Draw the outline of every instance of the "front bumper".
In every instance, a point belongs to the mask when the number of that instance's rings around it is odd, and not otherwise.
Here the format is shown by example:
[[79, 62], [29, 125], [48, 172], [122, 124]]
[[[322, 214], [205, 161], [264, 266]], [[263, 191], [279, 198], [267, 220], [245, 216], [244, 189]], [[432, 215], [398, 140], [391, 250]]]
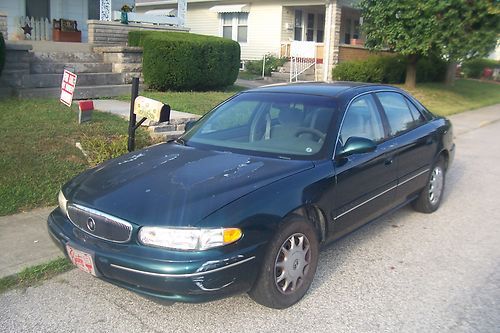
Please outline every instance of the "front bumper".
[[127, 243], [121, 244], [101, 240], [75, 227], [57, 207], [48, 217], [48, 231], [55, 243], [67, 257], [66, 248], [67, 243], [75, 248], [92, 254], [98, 277], [106, 281], [147, 296], [167, 301], [198, 302], [208, 301], [247, 291], [252, 287], [257, 275], [264, 244], [260, 244], [243, 247], [237, 243], [217, 249], [193, 252], [174, 251], [148, 247], [139, 244], [133, 239]]

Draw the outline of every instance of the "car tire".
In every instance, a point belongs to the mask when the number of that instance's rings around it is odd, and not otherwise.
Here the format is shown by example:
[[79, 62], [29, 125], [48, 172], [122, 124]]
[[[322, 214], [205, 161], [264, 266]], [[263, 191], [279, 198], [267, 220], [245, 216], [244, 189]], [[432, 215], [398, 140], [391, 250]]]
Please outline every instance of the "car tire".
[[445, 185], [445, 171], [446, 173], [445, 164], [443, 158], [439, 158], [439, 159], [434, 165], [432, 169], [427, 182], [425, 186], [421, 191], [418, 198], [413, 202], [413, 208], [417, 211], [424, 213], [431, 213], [437, 210], [441, 203], [443, 196]]
[[260, 304], [270, 308], [281, 309], [289, 307], [299, 301], [307, 292], [313, 280], [317, 267], [319, 252], [319, 246], [318, 235], [315, 229], [311, 223], [299, 216], [295, 216], [285, 222], [271, 242], [265, 257], [258, 277], [249, 295], [253, 300]]

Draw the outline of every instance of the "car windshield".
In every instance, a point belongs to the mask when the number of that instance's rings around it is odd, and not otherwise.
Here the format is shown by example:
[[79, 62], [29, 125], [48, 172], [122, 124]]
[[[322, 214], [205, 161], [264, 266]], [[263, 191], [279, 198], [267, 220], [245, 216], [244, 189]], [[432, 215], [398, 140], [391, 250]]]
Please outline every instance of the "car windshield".
[[217, 150], [223, 150], [270, 155], [281, 157], [302, 159], [317, 158], [323, 150], [335, 107], [334, 101], [327, 97], [300, 94], [247, 92], [240, 94], [217, 107], [200, 120], [182, 138], [186, 144], [197, 147], [204, 146]]

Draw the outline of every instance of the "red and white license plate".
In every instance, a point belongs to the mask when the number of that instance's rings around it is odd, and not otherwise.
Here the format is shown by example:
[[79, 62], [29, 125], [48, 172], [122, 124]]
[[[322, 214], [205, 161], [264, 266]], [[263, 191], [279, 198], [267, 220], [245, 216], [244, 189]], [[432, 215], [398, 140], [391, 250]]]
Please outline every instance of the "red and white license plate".
[[92, 275], [97, 276], [93, 259], [92, 255], [83, 251], [78, 250], [68, 245], [66, 245], [67, 252], [69, 257], [73, 264], [83, 271]]

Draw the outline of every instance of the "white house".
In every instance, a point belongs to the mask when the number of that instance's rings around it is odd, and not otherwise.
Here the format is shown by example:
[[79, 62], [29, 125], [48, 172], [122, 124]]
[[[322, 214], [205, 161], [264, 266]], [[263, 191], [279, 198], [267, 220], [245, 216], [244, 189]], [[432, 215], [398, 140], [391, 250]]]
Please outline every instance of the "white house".
[[125, 3], [134, 7], [134, 0], [0, 0], [0, 11], [7, 15], [7, 23], [8, 39], [13, 40], [17, 38], [23, 32], [19, 23], [19, 18], [24, 17], [33, 17], [39, 19], [46, 18], [50, 23], [54, 19], [64, 19], [76, 21], [78, 29], [82, 31], [82, 41], [86, 43], [88, 34], [87, 20], [110, 20], [112, 11], [118, 11]]
[[[290, 56], [290, 46], [293, 41], [306, 41], [315, 43], [317, 61], [327, 69], [322, 75], [324, 80], [329, 79], [332, 66], [344, 57], [354, 52], [367, 52], [362, 46], [362, 38], [359, 27], [361, 22], [360, 11], [354, 7], [358, 0], [213, 0], [187, 0], [187, 7], [186, 26], [192, 33], [196, 33], [230, 38], [240, 43], [242, 54], [242, 60], [250, 60], [261, 59], [267, 53], [283, 56]], [[136, 12], [143, 12], [162, 9], [175, 9], [177, 5], [177, 0], [136, 0]]]

